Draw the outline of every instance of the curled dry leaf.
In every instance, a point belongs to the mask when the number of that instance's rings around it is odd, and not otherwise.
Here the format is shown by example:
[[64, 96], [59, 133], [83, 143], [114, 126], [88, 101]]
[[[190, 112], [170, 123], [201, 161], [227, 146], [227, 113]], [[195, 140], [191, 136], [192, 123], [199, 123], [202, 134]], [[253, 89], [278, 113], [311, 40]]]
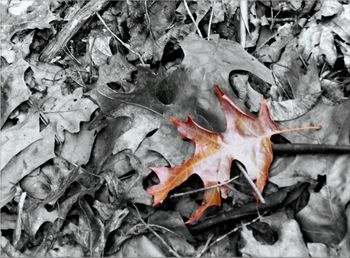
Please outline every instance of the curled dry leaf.
[[[242, 112], [216, 85], [215, 90], [217, 96], [226, 120], [226, 131], [222, 133], [217, 133], [206, 129], [198, 125], [189, 117], [187, 121], [183, 122], [177, 119], [172, 119], [172, 123], [176, 126], [178, 131], [181, 136], [195, 143], [195, 153], [193, 157], [180, 166], [176, 167], [155, 167], [151, 168], [158, 176], [160, 183], [147, 189], [148, 193], [154, 196], [154, 206], [162, 203], [165, 199], [170, 191], [181, 184], [188, 179], [191, 175], [196, 174], [201, 178], [205, 187], [209, 187], [229, 180], [231, 163], [234, 159], [242, 162], [251, 178], [256, 181], [257, 188], [262, 193], [268, 177], [268, 171], [273, 158], [272, 145], [270, 138], [273, 135], [291, 131], [296, 131], [304, 129], [318, 129], [321, 127], [308, 127], [280, 130], [277, 125], [271, 118], [267, 104], [264, 100], [262, 103], [258, 117], [252, 117]], [[228, 189], [226, 184], [218, 187], [205, 190], [203, 203], [191, 218], [186, 223], [192, 223], [198, 221], [206, 209], [211, 206], [221, 206], [221, 197], [226, 198], [228, 195]]]

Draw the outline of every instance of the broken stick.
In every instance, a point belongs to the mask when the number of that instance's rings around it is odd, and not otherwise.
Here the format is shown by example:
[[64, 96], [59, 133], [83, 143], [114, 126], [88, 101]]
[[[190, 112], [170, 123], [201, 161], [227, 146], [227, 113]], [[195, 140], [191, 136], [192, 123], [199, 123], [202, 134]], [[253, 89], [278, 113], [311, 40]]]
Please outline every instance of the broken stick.
[[51, 62], [62, 50], [66, 45], [69, 40], [78, 32], [85, 23], [87, 21], [92, 17], [98, 12], [106, 8], [110, 2], [110, 0], [93, 0], [95, 1], [90, 1], [78, 11], [66, 25], [62, 29], [58, 34], [55, 39], [52, 40], [45, 48], [41, 54], [39, 59], [43, 62]]

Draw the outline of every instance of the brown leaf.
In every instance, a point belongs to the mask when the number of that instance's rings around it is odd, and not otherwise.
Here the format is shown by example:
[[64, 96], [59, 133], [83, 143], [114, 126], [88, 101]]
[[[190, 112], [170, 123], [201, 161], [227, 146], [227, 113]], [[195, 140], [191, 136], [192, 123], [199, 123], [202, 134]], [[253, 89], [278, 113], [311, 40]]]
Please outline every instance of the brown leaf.
[[[262, 193], [268, 177], [268, 171], [273, 158], [272, 145], [270, 138], [273, 135], [295, 130], [299, 130], [302, 128], [280, 130], [271, 118], [267, 104], [263, 101], [260, 108], [259, 116], [255, 118], [243, 113], [216, 85], [215, 90], [218, 97], [227, 125], [226, 131], [222, 133], [218, 133], [211, 131], [199, 126], [189, 117], [187, 121], [183, 122], [174, 118], [172, 121], [176, 126], [179, 133], [182, 137], [190, 140], [196, 145], [194, 157], [180, 166], [171, 168], [165, 167], [151, 168], [157, 175], [160, 181], [158, 185], [151, 186], [146, 190], [155, 197], [153, 205], [161, 204], [167, 196], [170, 191], [181, 184], [188, 179], [191, 175], [196, 174], [201, 178], [205, 187], [209, 187], [229, 180], [231, 163], [234, 159], [242, 162], [251, 178], [256, 181], [257, 188]], [[221, 206], [221, 197], [226, 198], [228, 193], [228, 187], [224, 185], [218, 187], [205, 190], [204, 195], [204, 201], [200, 207], [187, 223], [191, 223], [197, 221], [209, 206]], [[305, 129], [319, 129], [319, 127], [310, 127]]]

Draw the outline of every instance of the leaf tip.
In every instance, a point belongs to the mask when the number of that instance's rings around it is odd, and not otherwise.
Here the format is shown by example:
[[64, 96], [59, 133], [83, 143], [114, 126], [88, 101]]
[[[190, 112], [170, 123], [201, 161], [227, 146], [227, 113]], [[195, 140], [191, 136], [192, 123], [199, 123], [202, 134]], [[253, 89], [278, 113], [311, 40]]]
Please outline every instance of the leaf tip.
[[224, 94], [224, 92], [220, 89], [218, 85], [215, 84], [214, 86], [214, 90], [216, 94], [218, 97], [222, 97]]

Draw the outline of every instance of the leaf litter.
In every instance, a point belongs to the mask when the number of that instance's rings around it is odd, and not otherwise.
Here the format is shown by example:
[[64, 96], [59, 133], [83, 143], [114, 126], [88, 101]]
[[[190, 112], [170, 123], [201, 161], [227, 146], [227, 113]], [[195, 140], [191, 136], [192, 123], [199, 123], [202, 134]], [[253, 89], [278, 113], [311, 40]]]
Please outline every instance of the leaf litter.
[[[185, 1], [22, 1], [1, 2], [0, 54], [1, 76], [1, 252], [9, 256], [117, 256], [123, 257], [148, 256], [307, 256], [345, 256], [349, 250], [348, 211], [349, 193], [348, 189], [349, 154], [318, 154], [273, 156], [271, 146], [281, 142], [349, 145], [349, 32], [349, 5], [344, 1], [329, 0], [311, 1], [229, 1], [223, 0]], [[189, 174], [180, 182], [168, 187], [160, 200], [151, 190], [164, 183], [162, 171], [174, 171], [211, 149], [204, 142], [200, 154], [197, 146], [180, 138], [175, 130], [187, 135], [192, 130], [217, 137], [234, 138], [239, 134], [224, 129], [234, 125], [245, 136], [248, 120], [253, 124], [251, 130], [275, 128], [265, 138], [265, 144], [232, 142], [233, 159], [226, 158], [222, 151], [216, 152], [217, 160], [226, 160], [224, 171], [209, 158], [206, 165], [195, 170], [198, 175], [213, 167], [212, 179]], [[241, 161], [266, 203], [256, 202], [256, 192], [246, 180], [233, 158]], [[322, 125], [322, 130], [290, 132], [285, 138], [278, 135], [268, 138], [273, 134], [306, 125]], [[223, 97], [230, 102], [238, 117], [231, 116], [220, 108]], [[243, 151], [248, 148], [258, 151], [262, 145], [271, 154], [258, 158]], [[219, 102], [213, 90], [216, 83], [226, 95], [219, 94]], [[264, 163], [263, 176], [254, 164], [260, 160]], [[183, 122], [190, 115], [193, 126]], [[210, 203], [208, 192], [213, 193], [215, 201]], [[170, 124], [170, 120], [176, 121], [177, 127]], [[206, 209], [213, 204], [222, 206]], [[163, 203], [152, 208], [152, 203]], [[196, 225], [184, 224], [188, 220]]]

